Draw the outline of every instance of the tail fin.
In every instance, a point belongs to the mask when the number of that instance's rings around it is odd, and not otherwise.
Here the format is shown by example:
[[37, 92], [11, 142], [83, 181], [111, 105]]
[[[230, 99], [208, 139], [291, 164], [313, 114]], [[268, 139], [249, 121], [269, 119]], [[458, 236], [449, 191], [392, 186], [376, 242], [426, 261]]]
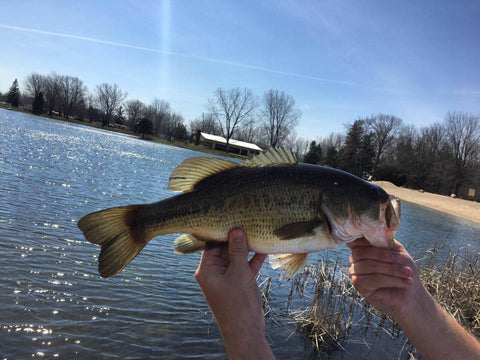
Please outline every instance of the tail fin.
[[121, 271], [128, 264], [129, 264], [148, 242], [152, 238], [147, 236], [138, 222], [136, 222], [137, 209], [145, 205], [131, 205], [129, 206], [113, 208], [92, 213], [85, 216], [79, 220], [78, 226], [83, 233], [86, 239], [90, 242], [101, 245], [101, 249], [98, 267], [100, 275], [105, 278], [113, 275]]

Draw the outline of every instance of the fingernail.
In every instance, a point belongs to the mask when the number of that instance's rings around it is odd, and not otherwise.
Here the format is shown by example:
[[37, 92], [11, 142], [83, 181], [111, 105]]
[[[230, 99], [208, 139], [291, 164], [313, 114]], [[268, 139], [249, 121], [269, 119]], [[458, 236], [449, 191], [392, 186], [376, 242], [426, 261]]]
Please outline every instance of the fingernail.
[[235, 231], [233, 234], [233, 242], [239, 244], [243, 243], [244, 239], [244, 235], [242, 231]]
[[402, 266], [404, 267], [401, 267], [400, 271], [404, 274], [408, 276], [412, 275], [413, 272], [411, 268], [407, 266]]

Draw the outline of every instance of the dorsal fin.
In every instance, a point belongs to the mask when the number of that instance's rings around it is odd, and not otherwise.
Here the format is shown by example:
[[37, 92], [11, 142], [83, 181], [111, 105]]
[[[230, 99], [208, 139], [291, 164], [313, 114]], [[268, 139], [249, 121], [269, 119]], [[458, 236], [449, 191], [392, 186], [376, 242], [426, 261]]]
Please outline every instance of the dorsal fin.
[[180, 192], [192, 190], [195, 185], [201, 180], [209, 176], [237, 166], [237, 163], [225, 160], [215, 158], [199, 157], [195, 157], [184, 160], [171, 174], [168, 185], [168, 189], [176, 192]]
[[295, 155], [289, 150], [270, 148], [267, 152], [257, 155], [251, 159], [240, 164], [243, 166], [261, 166], [274, 165], [291, 164], [295, 164], [298, 162]]

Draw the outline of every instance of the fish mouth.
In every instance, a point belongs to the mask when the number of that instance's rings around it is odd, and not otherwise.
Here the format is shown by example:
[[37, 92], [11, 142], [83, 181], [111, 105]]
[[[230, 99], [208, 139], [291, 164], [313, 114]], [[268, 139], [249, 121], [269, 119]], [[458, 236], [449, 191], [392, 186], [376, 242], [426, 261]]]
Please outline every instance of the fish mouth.
[[[380, 229], [378, 229], [377, 234], [386, 241], [387, 247], [392, 248], [394, 245], [394, 236], [396, 231], [399, 227], [400, 223], [400, 218], [401, 214], [400, 207], [400, 202], [399, 198], [393, 195], [389, 195], [389, 199], [384, 203], [379, 204], [379, 217]], [[379, 239], [373, 241], [380, 243]]]
[[393, 231], [397, 230], [400, 224], [401, 212], [400, 199], [393, 195], [389, 195], [389, 199], [386, 204], [385, 214], [385, 218], [386, 224], [389, 229]]
[[394, 235], [400, 224], [400, 218], [401, 214], [400, 207], [400, 200], [393, 195], [389, 195], [388, 199], [384, 202], [378, 204], [378, 218], [373, 218], [357, 213], [352, 205], [349, 205], [348, 216], [346, 219], [340, 219], [327, 209], [322, 209], [325, 215], [325, 222], [334, 242], [338, 244], [349, 242], [362, 237], [366, 238], [373, 246], [387, 248], [392, 248], [394, 245]]

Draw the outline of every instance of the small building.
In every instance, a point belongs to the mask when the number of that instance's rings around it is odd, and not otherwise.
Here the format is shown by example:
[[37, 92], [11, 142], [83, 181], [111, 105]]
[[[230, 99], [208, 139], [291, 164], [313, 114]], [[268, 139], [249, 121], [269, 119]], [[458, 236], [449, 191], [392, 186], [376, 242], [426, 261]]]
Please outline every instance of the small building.
[[459, 188], [459, 194], [455, 194], [457, 195], [461, 198], [469, 200], [478, 201], [480, 201], [480, 189], [479, 187], [472, 184]]
[[[207, 148], [220, 151], [226, 151], [226, 146], [227, 142], [225, 138], [220, 136], [204, 133], [198, 130], [195, 137], [195, 145], [201, 145]], [[255, 144], [232, 139], [230, 139], [229, 144], [229, 153], [236, 154], [244, 156], [252, 157], [259, 154], [263, 150]]]

